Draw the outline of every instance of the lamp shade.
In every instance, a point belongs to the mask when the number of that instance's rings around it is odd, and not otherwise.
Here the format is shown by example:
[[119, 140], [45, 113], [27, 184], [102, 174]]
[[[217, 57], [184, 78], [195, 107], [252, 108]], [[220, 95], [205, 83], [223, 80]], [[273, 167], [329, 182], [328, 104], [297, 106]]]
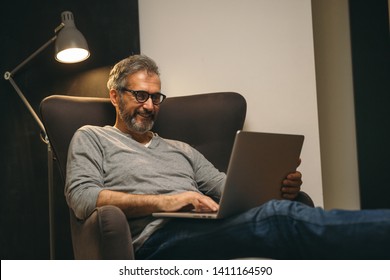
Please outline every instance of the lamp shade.
[[90, 54], [86, 40], [80, 31], [76, 28], [72, 12], [66, 11], [61, 14], [62, 22], [64, 26], [60, 31], [57, 36], [55, 44], [55, 58], [59, 61], [65, 63], [74, 63], [82, 61], [88, 58]]

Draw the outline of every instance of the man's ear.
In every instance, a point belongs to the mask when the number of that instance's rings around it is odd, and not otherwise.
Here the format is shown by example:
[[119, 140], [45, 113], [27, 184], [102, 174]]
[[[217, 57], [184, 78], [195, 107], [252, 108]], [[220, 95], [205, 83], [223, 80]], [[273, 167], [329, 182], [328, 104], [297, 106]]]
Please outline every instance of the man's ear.
[[114, 107], [118, 107], [119, 97], [120, 99], [118, 91], [114, 89], [111, 89], [109, 93], [110, 97], [110, 100]]

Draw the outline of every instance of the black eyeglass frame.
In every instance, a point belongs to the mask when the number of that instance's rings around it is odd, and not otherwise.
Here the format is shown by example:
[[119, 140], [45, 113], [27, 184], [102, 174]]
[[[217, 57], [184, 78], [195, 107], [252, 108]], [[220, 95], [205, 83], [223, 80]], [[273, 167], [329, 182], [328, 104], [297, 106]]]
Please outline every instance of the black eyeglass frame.
[[[146, 91], [140, 90], [133, 90], [123, 87], [119, 90], [124, 91], [131, 93], [139, 103], [145, 103], [150, 97], [154, 105], [159, 105], [166, 99], [166, 95], [165, 95], [160, 92], [154, 93], [152, 94]], [[148, 97], [145, 99], [146, 95]]]

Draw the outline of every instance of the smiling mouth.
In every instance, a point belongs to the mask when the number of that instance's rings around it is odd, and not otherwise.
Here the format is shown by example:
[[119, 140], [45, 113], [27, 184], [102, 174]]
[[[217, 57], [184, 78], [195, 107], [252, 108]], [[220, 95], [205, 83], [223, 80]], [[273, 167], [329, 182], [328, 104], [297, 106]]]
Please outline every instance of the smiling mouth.
[[154, 118], [154, 114], [150, 113], [142, 113], [138, 112], [137, 115], [142, 117], [143, 118], [148, 119], [152, 119]]

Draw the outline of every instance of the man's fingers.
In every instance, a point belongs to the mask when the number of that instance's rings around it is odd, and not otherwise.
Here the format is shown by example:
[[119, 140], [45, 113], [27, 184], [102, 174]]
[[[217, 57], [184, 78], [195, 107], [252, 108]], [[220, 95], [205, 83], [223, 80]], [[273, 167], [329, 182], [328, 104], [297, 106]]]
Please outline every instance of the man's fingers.
[[283, 182], [283, 187], [289, 188], [287, 187], [293, 187], [297, 188], [301, 186], [302, 185], [302, 181], [300, 180], [291, 180], [285, 179]]
[[295, 186], [285, 186], [281, 188], [282, 193], [290, 193], [288, 194], [296, 193], [300, 191], [300, 187], [299, 186], [293, 187]]
[[213, 200], [211, 198], [204, 195], [199, 194], [199, 195], [193, 203], [194, 207], [195, 207], [195, 211], [203, 212], [206, 211], [217, 211], [219, 207], [219, 205]]

